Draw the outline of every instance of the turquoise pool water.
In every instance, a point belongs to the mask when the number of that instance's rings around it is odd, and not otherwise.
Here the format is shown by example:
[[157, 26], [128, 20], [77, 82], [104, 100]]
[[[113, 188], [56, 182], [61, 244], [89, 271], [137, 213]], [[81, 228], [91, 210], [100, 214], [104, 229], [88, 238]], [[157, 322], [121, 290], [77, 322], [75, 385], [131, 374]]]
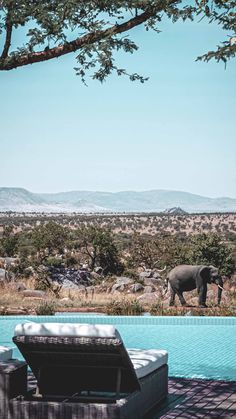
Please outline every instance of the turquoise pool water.
[[[127, 347], [132, 348], [149, 348], [166, 349], [169, 353], [169, 376], [192, 378], [208, 378], [213, 379], [236, 380], [236, 318], [232, 317], [159, 317], [148, 316], [140, 317], [139, 316], [129, 317], [82, 315], [62, 315], [58, 316], [0, 316], [0, 345], [14, 346], [12, 342], [15, 324], [27, 321], [44, 322], [62, 322], [83, 323], [114, 324], [119, 331]], [[14, 348], [14, 356], [20, 358], [20, 355], [15, 347]]]

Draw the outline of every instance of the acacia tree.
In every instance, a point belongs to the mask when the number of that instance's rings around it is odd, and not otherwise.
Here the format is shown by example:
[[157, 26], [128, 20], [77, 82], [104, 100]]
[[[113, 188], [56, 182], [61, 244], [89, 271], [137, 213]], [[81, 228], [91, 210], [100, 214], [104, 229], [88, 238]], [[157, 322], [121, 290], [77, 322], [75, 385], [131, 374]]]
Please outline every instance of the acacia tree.
[[80, 249], [81, 253], [84, 254], [88, 261], [92, 271], [96, 266], [101, 266], [105, 275], [109, 273], [120, 273], [122, 270], [122, 266], [120, 260], [119, 252], [116, 245], [113, 235], [110, 230], [99, 227], [97, 226], [90, 225], [86, 226], [82, 226], [76, 231], [77, 241], [77, 248]]
[[[236, 55], [236, 22], [235, 1], [225, 0], [198, 0], [186, 2], [178, 0], [64, 0], [0, 0], [0, 34], [3, 46], [0, 58], [0, 70], [9, 70], [26, 65], [48, 60], [73, 52], [77, 52], [76, 60], [78, 64], [75, 69], [84, 82], [87, 73], [101, 82], [113, 71], [120, 75], [128, 75], [133, 80], [145, 81], [144, 77], [136, 73], [128, 74], [126, 70], [117, 66], [114, 57], [114, 52], [121, 50], [131, 53], [138, 49], [136, 43], [126, 35], [135, 27], [144, 23], [147, 30], [152, 29], [158, 33], [160, 29], [160, 21], [167, 16], [174, 22], [181, 19], [207, 18], [210, 22], [215, 21], [230, 33], [228, 37], [215, 51], [211, 51], [199, 58], [207, 61], [213, 58], [224, 61]], [[25, 42], [21, 45], [11, 48], [13, 33], [19, 30], [25, 29]]]

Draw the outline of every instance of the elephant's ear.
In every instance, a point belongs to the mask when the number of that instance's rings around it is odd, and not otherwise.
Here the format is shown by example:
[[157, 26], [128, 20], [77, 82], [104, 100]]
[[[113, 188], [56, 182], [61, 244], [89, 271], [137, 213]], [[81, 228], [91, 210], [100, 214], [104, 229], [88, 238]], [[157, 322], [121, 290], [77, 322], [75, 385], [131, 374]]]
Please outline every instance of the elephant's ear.
[[210, 273], [210, 268], [208, 266], [204, 266], [200, 269], [199, 273], [202, 279], [206, 280], [204, 281], [209, 281], [211, 276]]

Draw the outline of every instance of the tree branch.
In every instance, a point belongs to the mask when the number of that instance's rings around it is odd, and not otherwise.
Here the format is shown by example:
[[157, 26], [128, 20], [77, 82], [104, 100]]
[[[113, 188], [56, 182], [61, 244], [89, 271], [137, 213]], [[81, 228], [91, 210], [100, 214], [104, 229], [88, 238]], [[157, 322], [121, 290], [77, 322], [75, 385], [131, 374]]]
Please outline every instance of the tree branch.
[[12, 32], [13, 24], [11, 21], [11, 13], [9, 8], [6, 19], [6, 27], [5, 25], [6, 31], [6, 35], [5, 42], [2, 54], [1, 55], [0, 59], [3, 60], [8, 56], [9, 48], [10, 50]]
[[[158, 7], [149, 7], [139, 15], [119, 25], [117, 24], [107, 29], [93, 32], [87, 34], [70, 42], [52, 48], [47, 50], [20, 55], [6, 56], [5, 52], [0, 59], [0, 70], [11, 70], [15, 68], [39, 62], [45, 61], [62, 56], [69, 53], [74, 52], [82, 48], [86, 45], [92, 44], [101, 40], [123, 32], [125, 32], [145, 22], [157, 12], [162, 10], [166, 5], [166, 1], [161, 1]], [[9, 48], [3, 48], [7, 53]], [[177, 2], [176, 0], [172, 0], [171, 3]]]

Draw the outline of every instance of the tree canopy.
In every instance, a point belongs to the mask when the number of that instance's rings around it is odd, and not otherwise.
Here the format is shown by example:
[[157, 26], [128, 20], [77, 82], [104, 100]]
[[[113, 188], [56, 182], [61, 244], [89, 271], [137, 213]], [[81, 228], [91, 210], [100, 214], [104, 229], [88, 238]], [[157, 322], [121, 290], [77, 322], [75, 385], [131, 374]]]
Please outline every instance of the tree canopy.
[[[139, 47], [128, 35], [134, 27], [144, 24], [147, 30], [160, 31], [160, 22], [166, 17], [175, 22], [180, 19], [201, 19], [206, 18], [210, 23], [215, 22], [227, 31], [226, 39], [213, 51], [208, 52], [198, 59], [206, 61], [213, 59], [225, 62], [236, 55], [236, 2], [228, 0], [199, 0], [184, 2], [177, 0], [83, 0], [58, 0], [0, 0], [0, 33], [2, 49], [0, 53], [0, 70], [10, 70], [23, 66], [60, 57], [68, 53], [77, 52], [76, 59], [76, 73], [85, 82], [87, 75], [102, 82], [109, 75], [114, 71], [119, 75], [126, 75], [132, 80], [137, 80], [144, 82], [145, 78], [137, 73], [128, 74], [126, 69], [118, 67], [114, 56], [115, 52], [121, 50], [133, 54]], [[16, 32], [25, 35], [25, 40], [21, 45], [17, 45], [12, 48], [12, 39]]]

